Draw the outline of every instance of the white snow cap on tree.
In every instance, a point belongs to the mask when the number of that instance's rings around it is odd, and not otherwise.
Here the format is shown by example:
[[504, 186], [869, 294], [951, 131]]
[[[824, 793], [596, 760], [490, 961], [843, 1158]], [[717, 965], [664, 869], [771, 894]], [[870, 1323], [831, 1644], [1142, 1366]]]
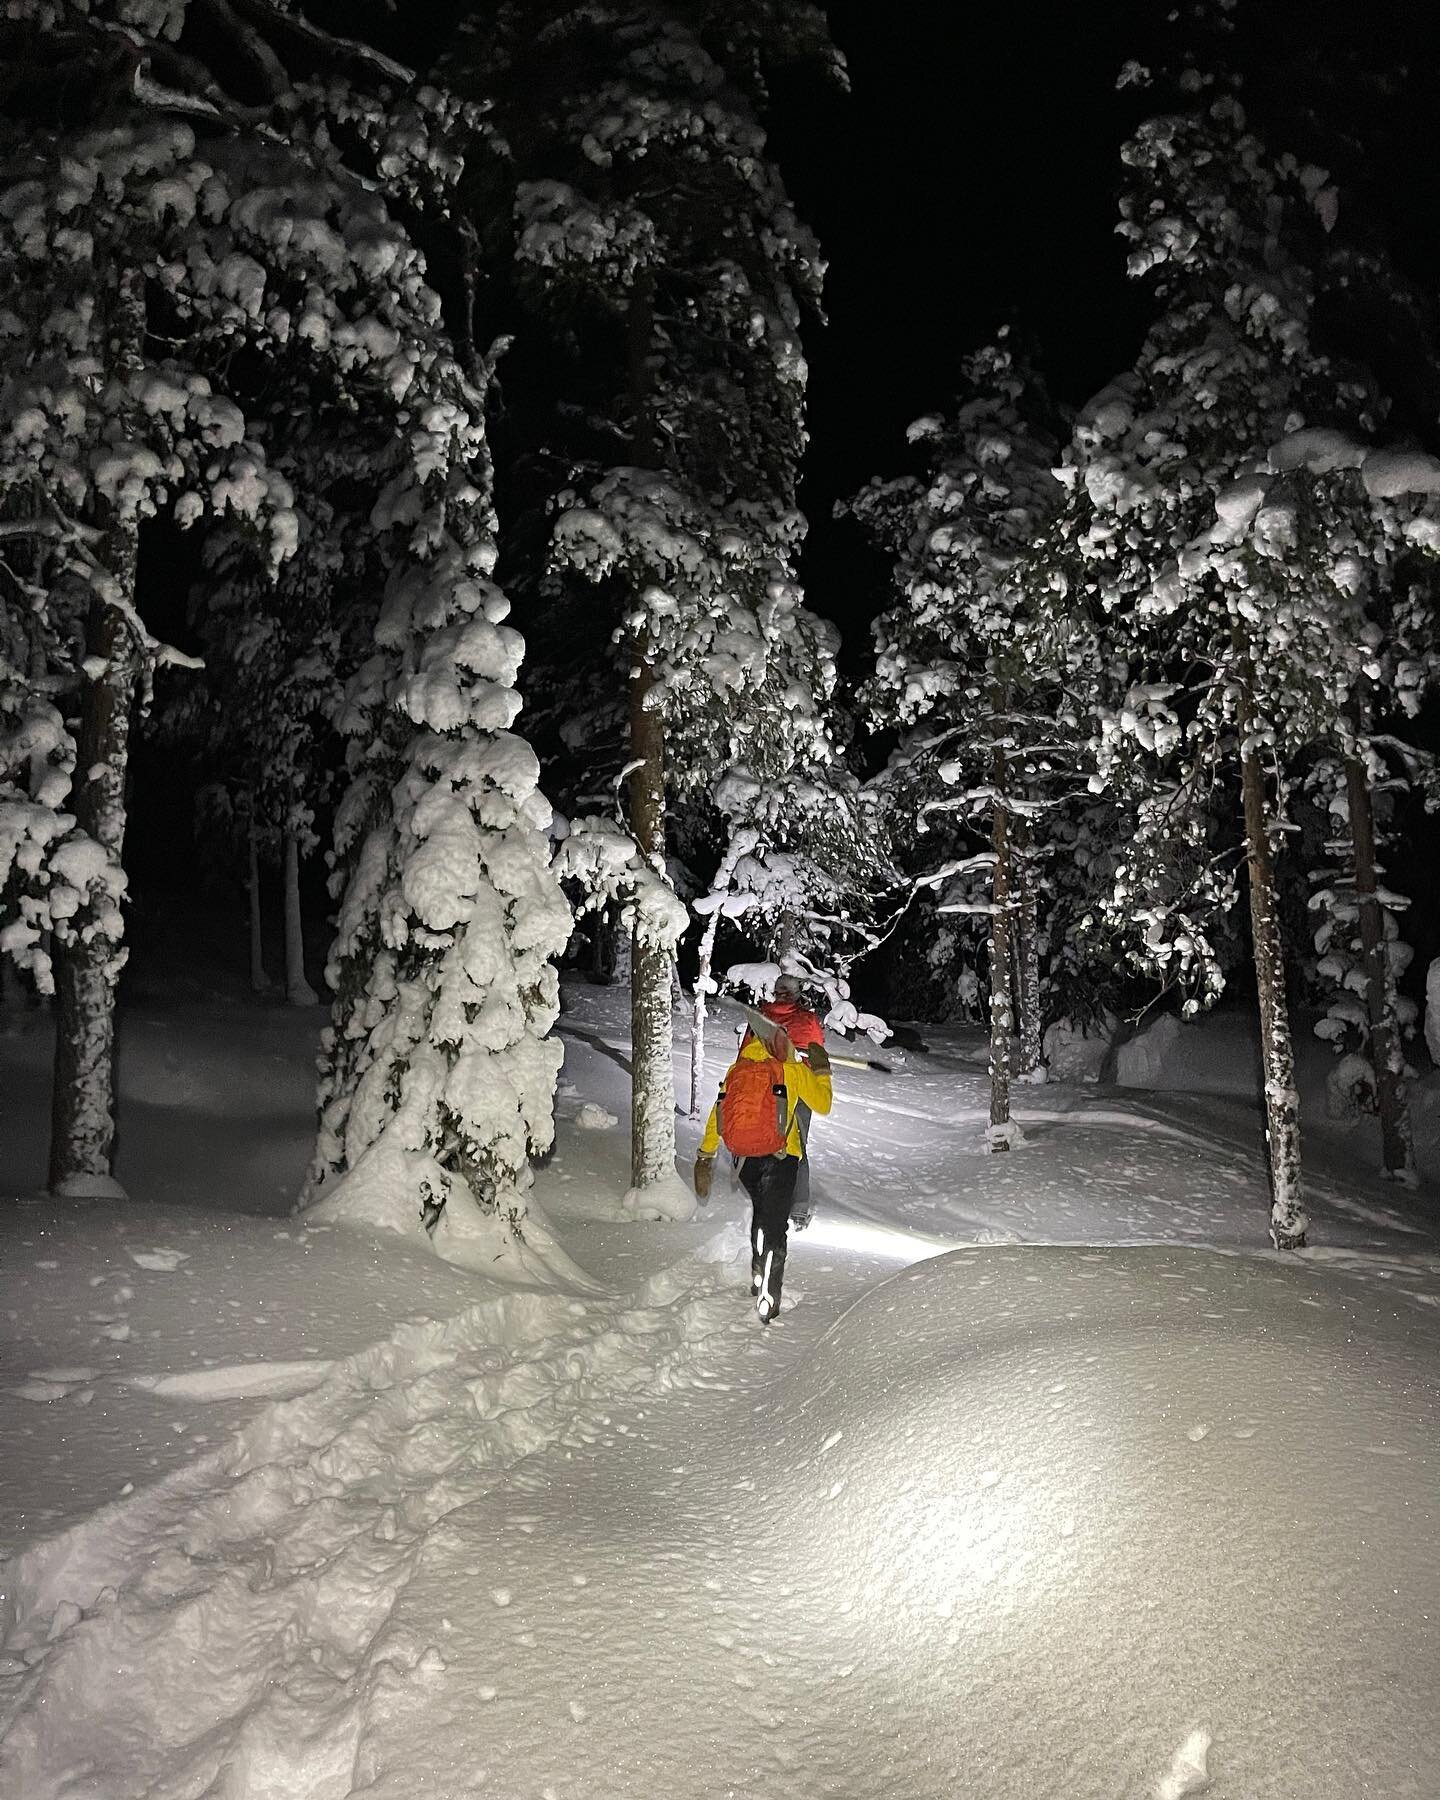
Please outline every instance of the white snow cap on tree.
[[559, 1010], [554, 957], [568, 940], [572, 920], [549, 859], [550, 810], [532, 750], [506, 729], [520, 708], [513, 684], [524, 646], [505, 621], [509, 605], [490, 580], [494, 557], [488, 510], [472, 478], [484, 461], [483, 405], [450, 371], [453, 405], [430, 409], [411, 439], [409, 467], [376, 503], [377, 522], [397, 520], [394, 567], [377, 626], [377, 653], [355, 679], [348, 709], [353, 784], [336, 822], [337, 847], [351, 866], [329, 978], [337, 990], [334, 1023], [326, 1035], [321, 1135], [315, 1171], [319, 1214], [414, 1231], [438, 1220], [441, 1250], [464, 1261], [475, 1256], [476, 1206], [520, 1227], [531, 1158], [553, 1141], [553, 1089], [563, 1051], [548, 1034]]

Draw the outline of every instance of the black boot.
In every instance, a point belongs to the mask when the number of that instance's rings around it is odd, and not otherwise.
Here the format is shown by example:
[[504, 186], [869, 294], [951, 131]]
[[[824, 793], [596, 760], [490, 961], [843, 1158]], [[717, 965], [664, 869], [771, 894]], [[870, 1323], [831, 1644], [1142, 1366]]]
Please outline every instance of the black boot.
[[766, 1258], [768, 1266], [762, 1265], [757, 1294], [757, 1312], [762, 1322], [768, 1324], [779, 1311], [785, 1263], [784, 1252]]
[[750, 1289], [752, 1296], [758, 1295], [762, 1279], [763, 1259], [758, 1253], [752, 1251], [751, 1284]]

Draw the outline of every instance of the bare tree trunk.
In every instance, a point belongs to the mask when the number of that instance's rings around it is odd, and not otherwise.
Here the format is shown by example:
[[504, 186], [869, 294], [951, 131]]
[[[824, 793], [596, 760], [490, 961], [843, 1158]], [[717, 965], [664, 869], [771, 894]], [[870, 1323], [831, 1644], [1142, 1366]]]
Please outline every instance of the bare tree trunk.
[[285, 835], [284, 888], [284, 914], [287, 1000], [293, 1006], [308, 1006], [316, 1004], [318, 997], [306, 979], [304, 963], [304, 948], [299, 879], [300, 856], [298, 839], [292, 830], [287, 829]]
[[1022, 813], [1016, 813], [1010, 821], [1017, 900], [1013, 937], [1014, 993], [1018, 1016], [1017, 1073], [1029, 1077], [1041, 1068], [1043, 1056], [1037, 891], [1029, 819]]
[[1394, 976], [1386, 945], [1384, 913], [1378, 896], [1377, 863], [1372, 797], [1367, 767], [1357, 754], [1346, 760], [1346, 777], [1356, 899], [1370, 1034], [1370, 1054], [1375, 1076], [1377, 1111], [1381, 1128], [1383, 1169], [1389, 1178], [1408, 1184], [1416, 1179], [1413, 1141], [1404, 1078], [1404, 1061], [1397, 1016]]
[[1239, 689], [1242, 789], [1248, 861], [1250, 914], [1260, 1018], [1271, 1189], [1270, 1234], [1276, 1249], [1304, 1248], [1308, 1226], [1301, 1185], [1300, 1142], [1292, 1041], [1285, 990], [1283, 948], [1276, 902], [1264, 774], [1255, 742], [1254, 704], [1247, 685]]
[[606, 906], [602, 905], [596, 906], [591, 914], [593, 929], [591, 940], [591, 978], [597, 985], [608, 979], [605, 969], [605, 936], [609, 928]]
[[[673, 1060], [673, 1019], [669, 949], [647, 942], [638, 928], [632, 935], [631, 990], [632, 1036], [632, 1191], [676, 1180], [675, 1095]], [[642, 626], [629, 638], [629, 808], [631, 829], [641, 855], [662, 879], [666, 878], [665, 727], [662, 699], [650, 660], [649, 637]], [[653, 292], [650, 278], [643, 274], [636, 282], [626, 315], [632, 455], [639, 467], [655, 467], [658, 459], [650, 406], [652, 378]]]
[[[89, 934], [56, 949], [56, 1037], [53, 1078], [49, 1185], [52, 1192], [116, 1192], [111, 1175], [114, 1147], [114, 1033], [118, 979], [125, 960], [119, 908], [104, 911]], [[126, 822], [125, 795], [130, 725], [137, 687], [139, 651], [125, 609], [134, 609], [138, 564], [138, 525], [134, 518], [111, 515], [101, 521], [107, 532], [100, 552], [112, 593], [94, 593], [86, 629], [87, 674], [77, 735], [76, 778], [70, 804], [77, 826], [120, 867]], [[144, 283], [140, 272], [126, 269], [118, 278], [112, 332], [113, 372], [122, 379], [139, 367], [145, 330]]]
[[992, 846], [994, 854], [989, 949], [991, 1047], [989, 1067], [991, 1089], [989, 1123], [989, 1147], [992, 1152], [1007, 1152], [1011, 1147], [1010, 1116], [1010, 1088], [1013, 1052], [1013, 1009], [1011, 995], [1011, 851], [1007, 789], [1008, 773], [1005, 747], [1000, 737], [1003, 696], [997, 692], [993, 698], [992, 713], [997, 739], [992, 766]]
[[[619, 918], [615, 918], [611, 925], [613, 941], [612, 946], [613, 952], [611, 969], [608, 980], [611, 985], [627, 987], [632, 984], [633, 972], [632, 934], [623, 929]], [[615, 908], [613, 913], [619, 913], [621, 909]], [[607, 918], [613, 909], [607, 909]]]
[[271, 987], [263, 960], [262, 902], [258, 836], [252, 801], [247, 826], [247, 893], [249, 932], [250, 985], [255, 993], [265, 993]]
[[[708, 1014], [708, 995], [713, 989], [712, 971], [714, 950], [721, 914], [721, 907], [717, 906], [708, 914], [701, 937], [691, 1023], [689, 1117], [700, 1116], [705, 1048], [705, 1027]], [[732, 836], [711, 884], [711, 893], [729, 892], [739, 861], [754, 848], [754, 832], [744, 830]]]
[[[644, 1189], [675, 1178], [675, 1107], [671, 986], [671, 953], [667, 947], [649, 942], [638, 925], [632, 937], [632, 1151], [631, 1188]], [[630, 700], [630, 753], [629, 804], [631, 829], [643, 857], [663, 876], [665, 835], [664, 724], [644, 638], [631, 643]]]
[[708, 1013], [707, 999], [710, 986], [713, 951], [718, 917], [713, 913], [707, 921], [700, 943], [699, 961], [692, 1003], [690, 1043], [689, 1094], [688, 1115], [693, 1118], [700, 1116], [705, 1054], [706, 1024]]

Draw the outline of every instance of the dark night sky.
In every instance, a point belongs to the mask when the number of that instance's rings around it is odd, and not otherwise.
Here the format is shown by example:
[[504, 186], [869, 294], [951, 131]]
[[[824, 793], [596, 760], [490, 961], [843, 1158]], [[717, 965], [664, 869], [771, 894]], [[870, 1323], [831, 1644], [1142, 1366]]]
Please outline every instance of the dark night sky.
[[[1170, 0], [1029, 0], [1018, 5], [885, 6], [872, 0], [829, 0], [831, 29], [849, 64], [851, 93], [818, 92], [813, 80], [777, 88], [770, 124], [772, 146], [800, 212], [818, 232], [829, 261], [826, 328], [809, 330], [811, 447], [801, 497], [812, 527], [803, 570], [811, 605], [842, 623], [853, 659], [864, 651], [865, 622], [885, 599], [885, 574], [851, 523], [832, 521], [833, 504], [874, 476], [905, 467], [904, 427], [914, 416], [949, 405], [959, 359], [1011, 321], [1027, 335], [1058, 398], [1077, 405], [1132, 361], [1149, 316], [1148, 292], [1123, 276], [1123, 247], [1114, 233], [1121, 140], [1155, 100], [1114, 86], [1126, 60], [1157, 61], [1166, 53]], [[1252, 117], [1271, 144], [1334, 169], [1352, 213], [1361, 212], [1426, 290], [1440, 286], [1440, 158], [1440, 64], [1429, 47], [1429, 7], [1406, 0], [1241, 0], [1232, 48]], [[1374, 341], [1363, 350], [1397, 403], [1393, 424], [1432, 443], [1440, 391], [1423, 386], [1418, 345]], [[1387, 95], [1373, 75], [1405, 68], [1404, 85]]]
[[1135, 109], [1114, 93], [1115, 73], [1140, 42], [1135, 5], [950, 6], [943, 11], [838, 0], [827, 9], [850, 70], [850, 94], [780, 89], [770, 123], [772, 144], [799, 210], [818, 232], [829, 262], [826, 327], [809, 332], [811, 442], [802, 497], [812, 527], [805, 569], [812, 604], [855, 633], [883, 595], [883, 570], [864, 553], [854, 525], [831, 522], [832, 505], [876, 474], [897, 472], [905, 458], [904, 428], [914, 416], [948, 406], [960, 359], [1009, 320], [1028, 333], [1060, 398], [1078, 403], [1132, 358], [1143, 326], [1145, 299], [1124, 280], [1122, 247], [1113, 234], [1119, 145]]

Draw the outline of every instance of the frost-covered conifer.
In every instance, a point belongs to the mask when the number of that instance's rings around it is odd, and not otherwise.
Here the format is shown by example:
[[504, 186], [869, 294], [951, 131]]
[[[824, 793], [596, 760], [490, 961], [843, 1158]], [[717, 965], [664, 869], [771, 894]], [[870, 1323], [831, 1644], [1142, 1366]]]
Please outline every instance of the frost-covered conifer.
[[[817, 304], [822, 264], [811, 236], [796, 218], [768, 152], [762, 123], [765, 70], [784, 56], [830, 56], [820, 13], [811, 5], [600, 3], [503, 4], [475, 22], [458, 60], [495, 103], [498, 128], [514, 154], [513, 283], [528, 335], [539, 332], [547, 362], [530, 391], [550, 396], [543, 431], [514, 449], [530, 493], [553, 511], [548, 584], [531, 575], [553, 613], [593, 583], [613, 642], [612, 689], [623, 717], [628, 826], [640, 861], [662, 882], [667, 878], [667, 797], [710, 786], [723, 765], [754, 761], [749, 738], [776, 728], [773, 706], [817, 710], [789, 674], [794, 636], [808, 631], [793, 572], [803, 522], [794, 507], [806, 369], [799, 338], [803, 312]], [[658, 922], [637, 932], [632, 969], [632, 1202], [646, 1211], [688, 1207], [674, 1171], [671, 956]], [[565, 707], [573, 722], [590, 696], [573, 690]]]
[[56, 823], [25, 813], [20, 949], [34, 960], [64, 930], [57, 1100], [55, 1184], [103, 1182], [110, 1154], [109, 1037], [118, 964], [125, 745], [132, 709], [158, 657], [137, 604], [137, 549], [145, 522], [164, 512], [178, 527], [244, 524], [272, 573], [294, 553], [300, 531], [292, 482], [278, 467], [271, 384], [293, 383], [365, 424], [369, 455], [350, 474], [373, 498], [365, 519], [387, 577], [370, 655], [351, 683], [344, 720], [355, 746], [338, 846], [349, 870], [336, 963], [341, 984], [325, 1074], [320, 1174], [349, 1174], [348, 1206], [394, 1224], [436, 1215], [454, 1190], [512, 1214], [521, 1202], [528, 1149], [548, 1141], [555, 1047], [543, 1041], [555, 1004], [545, 959], [563, 940], [568, 916], [551, 875], [534, 755], [511, 733], [520, 642], [489, 579], [494, 554], [483, 418], [485, 372], [466, 326], [457, 351], [416, 243], [394, 207], [427, 207], [460, 173], [453, 140], [463, 109], [386, 58], [265, 0], [236, 11], [218, 0], [7, 0], [4, 12], [8, 114], [0, 189], [0, 520], [31, 557], [23, 584], [41, 657], [22, 676], [21, 739], [45, 751], [23, 789]]
[[[868, 1028], [850, 997], [849, 973], [854, 962], [882, 941], [905, 886], [888, 843], [890, 822], [874, 789], [858, 782], [838, 758], [820, 765], [793, 760], [790, 765], [731, 769], [717, 784], [712, 798], [724, 849], [703, 893], [691, 903], [702, 922], [692, 1008], [689, 1110], [695, 1115], [701, 1106], [706, 1027], [710, 998], [728, 987], [746, 987], [756, 999], [764, 996], [779, 969], [800, 976], [811, 991], [826, 995], [825, 1023], [837, 1032]], [[743, 942], [750, 957], [716, 973], [722, 924]]]
[[388, 451], [385, 424], [333, 405], [327, 393], [287, 387], [260, 424], [275, 466], [296, 491], [296, 549], [273, 577], [246, 534], [227, 527], [209, 532], [203, 551], [204, 574], [191, 596], [192, 629], [205, 666], [202, 676], [168, 684], [158, 723], [176, 745], [191, 748], [212, 778], [203, 795], [206, 828], [230, 840], [230, 855], [250, 862], [252, 957], [258, 952], [259, 862], [281, 869], [286, 993], [292, 1004], [315, 1003], [304, 969], [299, 889], [300, 862], [318, 849], [317, 810], [331, 807], [340, 770], [335, 729], [342, 705], [346, 673], [364, 660], [373, 626], [372, 595], [384, 581], [385, 567], [367, 517]]
[[[1010, 1147], [1009, 1091], [1012, 1074], [1038, 1069], [1041, 1031], [1036, 851], [1044, 844], [1044, 818], [1057, 799], [1075, 788], [1085, 736], [1076, 707], [1090, 659], [1088, 621], [1044, 567], [1042, 543], [1065, 493], [1054, 476], [1060, 421], [1033, 372], [1003, 335], [967, 359], [954, 416], [921, 418], [909, 430], [927, 454], [924, 475], [872, 485], [848, 504], [893, 556], [901, 602], [876, 623], [877, 661], [867, 694], [874, 723], [906, 732], [884, 780], [897, 800], [907, 799], [922, 830], [934, 831], [945, 863], [927, 879], [949, 885], [940, 905], [988, 921], [991, 1048], [991, 1147]], [[975, 850], [976, 831], [988, 838], [988, 850]], [[989, 895], [974, 892], [981, 877]]]
[[[1329, 1004], [1317, 1032], [1352, 1063], [1362, 1051], [1370, 1064], [1362, 1083], [1380, 1123], [1383, 1167], [1390, 1177], [1407, 1185], [1415, 1180], [1403, 1040], [1415, 1020], [1415, 1003], [1401, 998], [1396, 986], [1411, 957], [1397, 924], [1408, 903], [1387, 871], [1388, 822], [1397, 794], [1419, 791], [1432, 808], [1440, 792], [1435, 756], [1400, 736], [1440, 674], [1432, 571], [1424, 566], [1436, 544], [1440, 462], [1415, 452], [1365, 447], [1328, 434], [1322, 451], [1313, 446], [1304, 472], [1296, 471], [1309, 523], [1295, 561], [1310, 572], [1318, 595], [1339, 587], [1363, 609], [1358, 673], [1329, 742], [1321, 744], [1304, 786], [1326, 815], [1323, 867], [1313, 873], [1317, 974]], [[1283, 445], [1268, 462], [1294, 463], [1299, 445]]]
[[[1378, 422], [1369, 384], [1334, 366], [1313, 344], [1314, 265], [1335, 210], [1324, 172], [1266, 152], [1231, 93], [1215, 90], [1192, 71], [1182, 81], [1190, 107], [1146, 121], [1123, 152], [1134, 177], [1121, 206], [1132, 275], [1153, 277], [1161, 310], [1132, 373], [1103, 392], [1079, 418], [1064, 472], [1071, 494], [1060, 532], [1075, 560], [1075, 578], [1110, 614], [1110, 660], [1127, 671], [1124, 699], [1104, 711], [1096, 748], [1101, 781], [1142, 796], [1137, 833], [1118, 870], [1115, 904], [1144, 923], [1146, 953], [1158, 968], [1188, 979], [1202, 1001], [1218, 991], [1220, 973], [1209, 926], [1228, 900], [1228, 868], [1217, 856], [1210, 817], [1229, 780], [1239, 777], [1260, 1010], [1273, 1193], [1271, 1235], [1282, 1248], [1304, 1243], [1297, 1108], [1274, 872], [1290, 768], [1306, 746], [1337, 739], [1374, 657], [1365, 619], [1366, 578], [1353, 503], [1370, 492], [1349, 448]], [[1351, 472], [1337, 483], [1324, 478], [1347, 461]]]
[[476, 1206], [520, 1220], [530, 1154], [548, 1147], [553, 1129], [551, 1099], [562, 1051], [547, 1035], [558, 1010], [554, 957], [569, 936], [570, 916], [549, 863], [546, 802], [534, 753], [510, 730], [520, 706], [514, 683], [524, 644], [505, 621], [509, 605], [491, 580], [494, 552], [484, 458], [483, 396], [452, 371], [449, 396], [434, 391], [412, 421], [398, 471], [377, 502], [372, 523], [385, 534], [391, 565], [371, 655], [350, 683], [341, 724], [350, 744], [348, 791], [337, 816], [336, 847], [347, 877], [330, 975], [338, 997], [325, 1039], [321, 1133], [315, 1169], [321, 1209], [395, 1226], [410, 1212], [444, 1226], [450, 1256], [462, 1259], [475, 1232]]

